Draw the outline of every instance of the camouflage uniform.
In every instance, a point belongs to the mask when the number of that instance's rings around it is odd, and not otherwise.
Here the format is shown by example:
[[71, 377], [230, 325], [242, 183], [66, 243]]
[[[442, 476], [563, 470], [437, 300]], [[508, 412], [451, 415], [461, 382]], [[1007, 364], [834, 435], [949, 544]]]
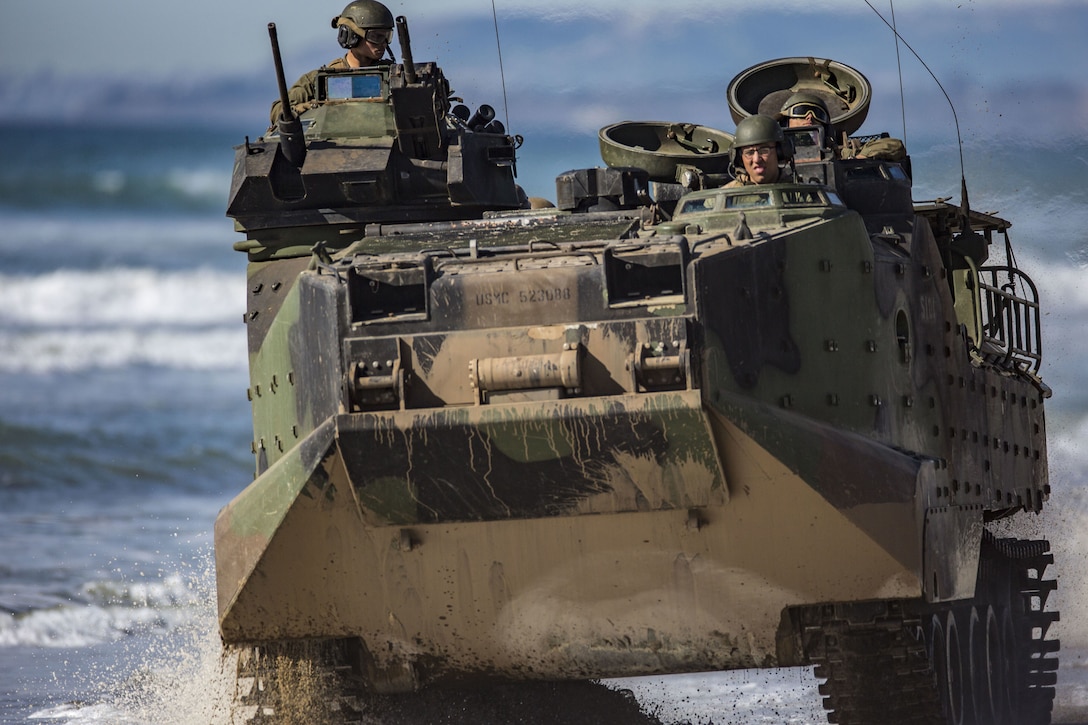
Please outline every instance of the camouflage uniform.
[[905, 146], [902, 140], [888, 137], [874, 139], [860, 146], [855, 139], [848, 140], [842, 151], [842, 158], [862, 158], [881, 159], [895, 161], [902, 161], [906, 156]]

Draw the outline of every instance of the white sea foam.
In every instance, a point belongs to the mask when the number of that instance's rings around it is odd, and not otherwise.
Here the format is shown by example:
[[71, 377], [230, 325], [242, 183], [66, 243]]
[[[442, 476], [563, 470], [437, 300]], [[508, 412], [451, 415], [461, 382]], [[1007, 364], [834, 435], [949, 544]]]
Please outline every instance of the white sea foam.
[[1082, 414], [1063, 426], [1050, 426], [1047, 431], [1048, 445], [1048, 454], [1052, 478], [1066, 481], [1071, 485], [1083, 485], [1088, 484], [1088, 435], [1088, 414]]
[[35, 276], [16, 276], [0, 275], [0, 324], [41, 327], [79, 327], [149, 325], [208, 325], [240, 320], [245, 307], [243, 277], [239, 274], [207, 269], [186, 270], [173, 272], [150, 269], [113, 268], [102, 270], [60, 270]]
[[233, 368], [246, 363], [245, 333], [241, 321], [244, 308], [244, 279], [240, 274], [208, 269], [186, 270], [173, 272], [149, 269], [110, 269], [98, 271], [62, 270], [34, 276], [0, 276], [0, 372], [78, 371], [82, 369], [117, 368], [132, 365], [151, 365], [185, 369]]
[[220, 200], [224, 199], [224, 190], [230, 189], [231, 175], [230, 171], [223, 171], [221, 166], [214, 168], [176, 168], [167, 173], [167, 186], [187, 196], [199, 199]]
[[92, 178], [92, 188], [104, 194], [117, 196], [124, 188], [126, 183], [126, 176], [122, 171], [115, 169], [104, 169], [95, 173]]
[[224, 191], [230, 187], [231, 175], [229, 171], [224, 171], [220, 168], [175, 168], [167, 170], [163, 177], [150, 179], [137, 173], [116, 168], [106, 168], [95, 171], [91, 176], [91, 188], [98, 193], [117, 198], [123, 198], [125, 194], [138, 193], [142, 184], [158, 183], [181, 199], [196, 203], [214, 204], [223, 202]]
[[86, 601], [0, 618], [0, 647], [25, 646], [55, 648], [83, 647], [119, 640], [134, 634], [170, 631], [192, 620], [205, 592], [198, 595], [180, 575], [173, 574], [160, 581], [125, 584], [113, 582], [96, 582], [84, 586]]
[[84, 647], [116, 640], [136, 633], [168, 630], [184, 621], [188, 617], [183, 611], [115, 606], [104, 607], [96, 606], [66, 607], [46, 610], [38, 610], [0, 625], [0, 647], [21, 646], [46, 647]]
[[92, 369], [116, 369], [139, 365], [146, 365], [187, 370], [222, 370], [244, 367], [248, 361], [244, 331], [237, 329], [154, 329], [109, 328], [90, 331], [59, 329], [40, 331], [7, 333], [0, 338], [0, 372], [28, 372], [32, 373], [69, 372]]
[[[145, 609], [160, 618], [160, 626], [130, 632], [99, 624], [97, 642], [126, 638], [128, 655], [138, 664], [134, 667], [112, 664], [87, 669], [80, 679], [80, 689], [95, 696], [79, 703], [68, 703], [38, 710], [29, 716], [30, 720], [60, 723], [158, 724], [167, 722], [176, 725], [225, 725], [231, 721], [231, 703], [235, 682], [235, 659], [223, 653], [215, 616], [214, 578], [210, 553], [204, 553], [190, 563], [184, 576], [176, 574], [165, 577], [161, 582], [128, 585], [111, 582], [95, 584], [87, 588], [111, 600], [118, 596], [132, 605], [144, 600], [143, 605], [130, 607], [135, 611]], [[96, 616], [88, 616], [83, 622], [99, 622]]]

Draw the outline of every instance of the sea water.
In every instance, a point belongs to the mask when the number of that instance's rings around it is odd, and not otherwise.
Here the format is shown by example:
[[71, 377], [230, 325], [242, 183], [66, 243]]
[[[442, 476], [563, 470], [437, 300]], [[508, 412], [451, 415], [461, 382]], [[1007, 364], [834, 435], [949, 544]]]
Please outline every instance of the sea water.
[[[224, 215], [233, 155], [247, 129], [187, 128], [98, 128], [38, 125], [0, 127], [6, 142], [0, 180], [0, 722], [225, 723], [233, 675], [220, 659], [215, 619], [211, 531], [216, 512], [252, 479], [245, 337], [245, 256], [230, 248], [240, 237]], [[1040, 286], [1044, 317], [1044, 377], [1055, 393], [1048, 405], [1048, 434], [1054, 494], [1046, 514], [1031, 519], [1026, 534], [1051, 537], [1059, 563], [1062, 649], [1058, 718], [1088, 720], [1083, 613], [1088, 580], [1083, 534], [1088, 515], [1084, 437], [1088, 432], [1088, 368], [1081, 359], [1088, 320], [1088, 196], [1083, 181], [1088, 165], [1088, 143], [1030, 149], [992, 145], [964, 149], [973, 208], [999, 211], [1011, 221], [1018, 263]], [[668, 721], [823, 723], [815, 679], [807, 669], [632, 680], [621, 682]], [[519, 154], [519, 180], [530, 195], [555, 198], [554, 175], [571, 168], [600, 165], [594, 135], [529, 136]], [[916, 200], [959, 196], [959, 156], [955, 146], [930, 144], [912, 148]]]

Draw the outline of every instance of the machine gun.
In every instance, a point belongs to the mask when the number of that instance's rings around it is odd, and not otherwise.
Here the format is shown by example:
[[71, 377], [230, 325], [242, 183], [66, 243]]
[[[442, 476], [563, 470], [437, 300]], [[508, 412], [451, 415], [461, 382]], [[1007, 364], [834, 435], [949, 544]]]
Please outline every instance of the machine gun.
[[285, 78], [275, 23], [269, 22], [268, 29], [281, 101], [281, 113], [277, 123], [280, 140], [280, 147], [288, 161], [297, 168], [301, 168], [305, 160], [306, 154], [306, 146], [302, 123], [295, 114], [291, 106]]

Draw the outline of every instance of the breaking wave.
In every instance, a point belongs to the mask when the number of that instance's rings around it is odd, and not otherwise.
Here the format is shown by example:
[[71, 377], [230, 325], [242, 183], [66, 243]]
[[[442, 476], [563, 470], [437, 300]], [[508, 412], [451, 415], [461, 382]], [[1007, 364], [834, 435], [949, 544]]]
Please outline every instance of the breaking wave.
[[246, 364], [245, 336], [241, 321], [244, 310], [244, 280], [240, 274], [206, 268], [177, 271], [151, 269], [114, 268], [101, 270], [58, 270], [36, 275], [0, 275], [0, 372], [32, 372], [71, 371], [144, 365], [186, 369], [233, 369]]

